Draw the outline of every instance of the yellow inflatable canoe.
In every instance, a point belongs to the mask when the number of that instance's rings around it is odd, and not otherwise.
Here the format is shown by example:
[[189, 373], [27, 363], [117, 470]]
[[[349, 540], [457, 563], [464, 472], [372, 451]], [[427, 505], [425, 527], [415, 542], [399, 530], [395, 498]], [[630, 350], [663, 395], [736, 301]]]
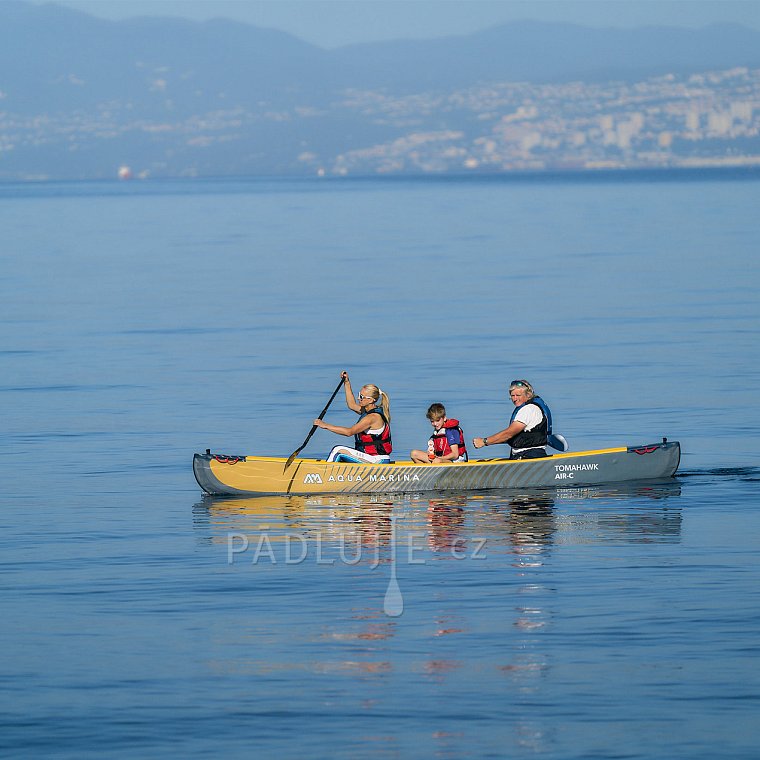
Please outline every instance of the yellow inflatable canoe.
[[651, 480], [673, 477], [680, 463], [680, 443], [664, 440], [660, 443], [558, 454], [531, 460], [485, 459], [455, 464], [416, 464], [410, 461], [399, 461], [388, 464], [341, 463], [315, 459], [296, 459], [286, 468], [287, 458], [281, 457], [235, 456], [207, 453], [194, 455], [193, 468], [196, 480], [207, 494], [250, 496], [280, 494], [392, 493], [456, 491], [609, 484], [639, 480]]

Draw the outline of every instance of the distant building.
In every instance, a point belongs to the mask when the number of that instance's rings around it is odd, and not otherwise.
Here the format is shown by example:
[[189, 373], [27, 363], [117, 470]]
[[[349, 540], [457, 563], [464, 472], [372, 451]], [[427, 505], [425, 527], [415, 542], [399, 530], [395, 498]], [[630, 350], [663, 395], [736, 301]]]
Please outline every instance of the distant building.
[[748, 123], [752, 121], [753, 113], [753, 106], [751, 102], [741, 101], [736, 101], [731, 103], [730, 108], [730, 114], [733, 119]]
[[733, 124], [733, 120], [731, 115], [729, 112], [717, 111], [710, 111], [708, 114], [708, 131], [715, 135], [723, 135], [729, 133]]

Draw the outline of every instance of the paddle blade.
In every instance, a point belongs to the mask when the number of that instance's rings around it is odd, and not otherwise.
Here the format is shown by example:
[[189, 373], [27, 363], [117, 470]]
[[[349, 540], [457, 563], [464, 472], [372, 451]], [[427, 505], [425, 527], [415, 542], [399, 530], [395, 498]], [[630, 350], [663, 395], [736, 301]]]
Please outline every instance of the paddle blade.
[[286, 462], [284, 467], [284, 471], [288, 469], [300, 451], [301, 449], [299, 448], [290, 455]]
[[547, 437], [547, 441], [549, 446], [561, 452], [565, 452], [569, 450], [569, 445], [566, 439], [562, 435], [558, 434], [549, 434]]

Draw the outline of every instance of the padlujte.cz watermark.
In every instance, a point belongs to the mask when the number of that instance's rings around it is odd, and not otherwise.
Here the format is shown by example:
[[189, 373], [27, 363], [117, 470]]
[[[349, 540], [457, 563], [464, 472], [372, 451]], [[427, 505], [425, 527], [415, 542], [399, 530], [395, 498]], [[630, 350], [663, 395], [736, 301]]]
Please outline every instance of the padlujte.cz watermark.
[[[249, 555], [248, 561], [252, 566], [263, 563], [292, 565], [312, 561], [320, 565], [333, 565], [337, 563], [356, 565], [366, 561], [371, 569], [375, 569], [382, 563], [389, 564], [390, 575], [383, 606], [385, 614], [391, 617], [399, 617], [403, 612], [404, 604], [396, 573], [399, 550], [396, 528], [396, 517], [390, 516], [390, 532], [383, 534], [382, 540], [373, 540], [367, 545], [367, 536], [356, 533], [330, 533], [326, 540], [320, 532], [309, 534], [308, 538], [297, 534], [276, 535], [274, 543], [268, 532], [262, 531], [253, 542], [247, 534], [231, 532], [227, 533], [227, 563], [233, 566], [243, 555]], [[482, 560], [487, 558], [485, 552], [486, 538], [450, 538], [443, 543], [438, 542], [434, 547], [436, 558], [440, 560], [442, 551], [448, 551], [452, 559], [460, 560], [469, 559]], [[421, 532], [408, 532], [401, 544], [401, 555], [406, 548], [406, 563], [412, 565], [426, 564], [426, 559], [420, 555], [426, 550], [430, 551], [429, 534]], [[330, 557], [325, 552], [325, 542], [330, 550]]]
[[[387, 563], [389, 545], [377, 543], [366, 545], [356, 533], [323, 536], [319, 531], [306, 537], [298, 534], [281, 534], [273, 535], [265, 530], [253, 536], [234, 532], [227, 532], [227, 564], [232, 565], [244, 563], [255, 565], [263, 563], [273, 564], [298, 565], [310, 561], [320, 565], [358, 565], [364, 562], [373, 570], [382, 563]], [[439, 546], [434, 550], [438, 560], [442, 554], [456, 560], [474, 559], [479, 560], [488, 559], [485, 552], [486, 538], [454, 538], [444, 546]], [[427, 560], [420, 554], [430, 550], [428, 533], [406, 533], [403, 540], [394, 539], [396, 560], [411, 565], [425, 564]], [[389, 559], [394, 560], [394, 551]]]

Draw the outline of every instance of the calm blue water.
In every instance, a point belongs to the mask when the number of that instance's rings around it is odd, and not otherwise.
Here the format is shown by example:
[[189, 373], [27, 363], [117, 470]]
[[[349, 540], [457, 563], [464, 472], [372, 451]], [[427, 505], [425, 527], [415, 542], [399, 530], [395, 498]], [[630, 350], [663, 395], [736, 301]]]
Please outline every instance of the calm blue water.
[[[11, 757], [307, 757], [755, 758], [760, 737], [760, 528], [758, 456], [760, 181], [695, 175], [663, 181], [636, 175], [612, 180], [240, 182], [0, 186], [0, 335], [3, 489], [0, 517], [0, 755]], [[552, 405], [557, 429], [578, 449], [678, 439], [683, 445], [682, 473], [675, 482], [591, 489], [392, 497], [203, 499], [191, 473], [193, 451], [288, 454], [300, 444], [346, 368], [356, 382], [378, 383], [391, 397], [396, 453], [425, 445], [428, 403], [442, 400], [470, 437], [500, 430], [510, 411], [505, 384], [525, 376]], [[337, 439], [320, 430], [303, 453], [321, 456]], [[327, 416], [339, 425], [349, 420], [338, 399]]]

